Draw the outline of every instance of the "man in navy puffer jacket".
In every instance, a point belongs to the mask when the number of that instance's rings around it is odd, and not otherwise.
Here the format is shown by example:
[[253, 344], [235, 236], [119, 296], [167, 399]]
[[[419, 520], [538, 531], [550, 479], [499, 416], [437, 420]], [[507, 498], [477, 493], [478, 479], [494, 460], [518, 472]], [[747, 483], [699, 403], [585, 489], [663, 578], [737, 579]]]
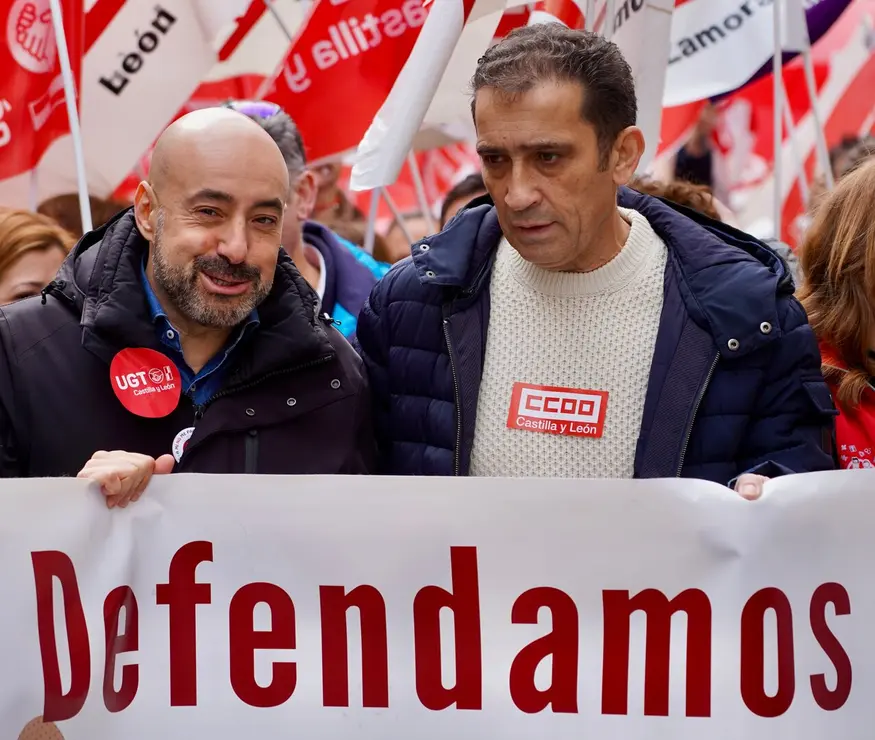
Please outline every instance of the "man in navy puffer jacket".
[[768, 247], [744, 233], [624, 187], [636, 170], [644, 140], [635, 123], [635, 94], [630, 70], [615, 45], [589, 33], [551, 24], [517, 30], [483, 56], [474, 79], [475, 123], [488, 196], [469, 205], [439, 234], [425, 239], [376, 286], [360, 316], [357, 340], [371, 380], [383, 474], [585, 477], [694, 477], [731, 485], [748, 499], [759, 496], [765, 478], [834, 467], [830, 445], [835, 410], [821, 374], [818, 348], [784, 264]]

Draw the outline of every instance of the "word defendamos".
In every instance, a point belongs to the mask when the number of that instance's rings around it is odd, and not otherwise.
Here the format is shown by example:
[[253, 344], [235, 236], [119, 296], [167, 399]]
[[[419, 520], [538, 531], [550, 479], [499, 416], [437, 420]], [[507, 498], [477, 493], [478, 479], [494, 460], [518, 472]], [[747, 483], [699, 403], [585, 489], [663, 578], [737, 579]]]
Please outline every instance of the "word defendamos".
[[[108, 593], [103, 608], [105, 633], [89, 636], [74, 566], [68, 555], [58, 551], [32, 552], [45, 696], [43, 719], [48, 722], [73, 718], [84, 706], [91, 681], [91, 639], [107, 644], [102, 697], [108, 711], [118, 712], [129, 706], [138, 692], [139, 666], [127, 656], [118, 690], [113, 686], [117, 656], [138, 650], [138, 601], [130, 586], [121, 586]], [[602, 660], [601, 711], [607, 715], [625, 715], [629, 706], [631, 614], [641, 611], [647, 618], [644, 688], [644, 715], [669, 715], [671, 617], [682, 611], [686, 617], [686, 717], [711, 717], [712, 649], [712, 604], [706, 592], [690, 588], [671, 598], [657, 589], [647, 589], [632, 596], [628, 590], [602, 590], [604, 644]], [[420, 589], [412, 602], [416, 685], [418, 700], [429, 710], [479, 710], [483, 708], [480, 592], [477, 547], [451, 547], [450, 552], [452, 592], [431, 584]], [[577, 713], [580, 624], [575, 600], [558, 588], [536, 587], [518, 596], [508, 617], [512, 624], [538, 624], [540, 609], [550, 609], [553, 630], [522, 648], [511, 662], [508, 690], [516, 707], [523, 712]], [[228, 606], [231, 687], [242, 702], [254, 707], [276, 707], [288, 701], [296, 691], [297, 663], [273, 662], [271, 683], [261, 687], [255, 679], [256, 650], [296, 648], [295, 604], [287, 591], [271, 583], [248, 583], [237, 590]], [[388, 636], [385, 599], [374, 586], [360, 585], [348, 591], [342, 586], [319, 587], [323, 701], [325, 707], [349, 707], [348, 611], [357, 608], [361, 627], [363, 707], [389, 708]], [[779, 588], [764, 588], [751, 595], [740, 612], [740, 695], [749, 711], [761, 717], [778, 717], [790, 708], [796, 693], [793, 613], [789, 599]], [[167, 583], [157, 584], [156, 604], [167, 606], [169, 622], [170, 706], [196, 706], [198, 701], [196, 607], [211, 604], [211, 585], [195, 581], [196, 566], [213, 560], [213, 543], [195, 540], [180, 547], [171, 559]], [[839, 583], [825, 583], [815, 590], [806, 609], [811, 634], [832, 664], [836, 677], [808, 676], [813, 701], [826, 712], [840, 709], [849, 698], [852, 680], [851, 659], [825, 620], [828, 608], [838, 616], [851, 614], [849, 592]], [[55, 628], [54, 578], [61, 583], [71, 670], [70, 690], [63, 693]], [[441, 672], [440, 610], [453, 612], [456, 685], [444, 687]], [[770, 696], [765, 689], [765, 612], [774, 611], [777, 627], [777, 692]], [[254, 630], [254, 608], [263, 603], [270, 609], [272, 630]], [[535, 670], [548, 657], [552, 659], [551, 683], [545, 690], [536, 687]]]

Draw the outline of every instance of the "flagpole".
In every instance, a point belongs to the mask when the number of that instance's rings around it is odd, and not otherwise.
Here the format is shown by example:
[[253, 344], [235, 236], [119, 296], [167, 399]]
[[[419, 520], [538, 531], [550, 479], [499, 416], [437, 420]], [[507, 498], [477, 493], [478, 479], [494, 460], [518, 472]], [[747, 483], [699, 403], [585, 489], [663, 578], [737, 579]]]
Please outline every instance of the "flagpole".
[[787, 94], [786, 87], [782, 85], [783, 115], [783, 122], [787, 130], [787, 134], [793, 156], [793, 161], [797, 163], [798, 167], [798, 173], [794, 171], [794, 173], [798, 179], [803, 203], [807, 208], [810, 198], [810, 190], [806, 175], [805, 160], [800, 153], [796, 136], [795, 124], [793, 120], [792, 112]]
[[811, 110], [815, 128], [816, 149], [820, 165], [825, 177], [827, 189], [831, 191], [835, 183], [830, 160], [828, 147], [820, 109], [813, 64], [810, 41], [806, 35], [806, 44], [802, 51], [804, 74], [810, 102]]
[[29, 210], [36, 212], [39, 204], [38, 191], [39, 193], [38, 184], [38, 163], [36, 163], [30, 172], [29, 191]]
[[417, 162], [415, 152], [411, 149], [408, 155], [408, 166], [410, 169], [414, 187], [422, 214], [426, 222], [431, 233], [437, 232], [437, 230], [428, 200], [423, 181], [421, 171]]
[[774, 44], [773, 67], [773, 124], [774, 154], [773, 158], [774, 208], [773, 218], [774, 222], [774, 238], [780, 240], [782, 236], [782, 184], [783, 126], [783, 86], [782, 65], [783, 61], [782, 44], [782, 9], [783, 1], [776, 0], [773, 5], [773, 28]]
[[596, 0], [586, 0], [585, 20], [585, 29], [588, 31], [593, 31], [595, 24], [595, 8]]
[[371, 192], [371, 198], [367, 226], [363, 248], [369, 254], [373, 254], [375, 244], [376, 232], [376, 220], [381, 192], [381, 188], [374, 188]]
[[403, 217], [393, 199], [386, 188], [381, 186], [379, 189], [384, 199], [403, 235], [406, 241], [412, 246], [412, 239]]
[[607, 40], [611, 40], [614, 32], [615, 12], [615, 0], [607, 0], [606, 4], [604, 26], [604, 30], [602, 34]]
[[73, 76], [66, 39], [60, 0], [49, 0], [54, 31], [64, 87], [66, 104], [76, 166], [79, 199], [83, 234], [91, 231], [93, 227], [82, 143], [79, 115], [77, 107], [75, 83]]
[[[286, 61], [287, 54], [283, 56], [273, 74], [265, 78], [257, 90], [255, 96], [256, 100], [261, 100], [270, 92], [275, 80], [281, 72]], [[276, 9], [273, 4], [273, 0], [263, 0], [264, 4], [287, 39], [291, 47], [294, 42], [294, 36]], [[310, 0], [300, 0], [310, 6]]]

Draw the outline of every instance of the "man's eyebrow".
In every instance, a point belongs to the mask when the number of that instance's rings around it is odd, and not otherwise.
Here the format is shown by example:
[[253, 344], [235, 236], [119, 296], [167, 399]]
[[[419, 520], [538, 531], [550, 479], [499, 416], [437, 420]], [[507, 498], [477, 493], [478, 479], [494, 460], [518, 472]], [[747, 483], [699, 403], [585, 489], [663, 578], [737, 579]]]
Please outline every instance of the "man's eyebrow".
[[[207, 201], [227, 203], [232, 203], [236, 200], [234, 196], [226, 192], [208, 188], [200, 190], [188, 199], [188, 203], [194, 203], [198, 201]], [[279, 198], [260, 200], [252, 205], [252, 209], [267, 209], [274, 210], [280, 213], [284, 211], [285, 205], [283, 200]]]
[[503, 149], [499, 147], [494, 146], [487, 144], [477, 144], [476, 149], [477, 154], [481, 156], [486, 155], [499, 154], [503, 153]]
[[226, 192], [208, 188], [205, 188], [200, 190], [186, 200], [191, 203], [201, 200], [215, 201], [229, 203], [234, 201], [234, 197], [230, 194]]
[[253, 206], [254, 209], [270, 209], [282, 213], [285, 208], [284, 202], [279, 198], [274, 198], [257, 202]]
[[[517, 148], [525, 152], [545, 150], [557, 150], [562, 151], [570, 149], [573, 145], [567, 142], [543, 139], [519, 145]], [[503, 147], [494, 146], [485, 143], [477, 145], [476, 150], [479, 155], [490, 154], [502, 154], [507, 150]]]

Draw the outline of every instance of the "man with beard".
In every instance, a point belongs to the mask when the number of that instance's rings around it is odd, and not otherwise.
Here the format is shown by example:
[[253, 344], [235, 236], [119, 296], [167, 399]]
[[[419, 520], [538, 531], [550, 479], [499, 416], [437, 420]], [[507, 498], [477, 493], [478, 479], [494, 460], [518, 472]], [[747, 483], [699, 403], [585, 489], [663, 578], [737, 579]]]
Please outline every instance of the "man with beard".
[[285, 205], [289, 197], [289, 176], [281, 153], [268, 134], [243, 114], [217, 107], [188, 114], [169, 127], [156, 144], [149, 180], [139, 185], [134, 205], [99, 229], [84, 236], [42, 296], [3, 308], [0, 323], [0, 471], [5, 477], [77, 475], [100, 482], [111, 506], [138, 498], [154, 472], [317, 474], [369, 472], [372, 447], [366, 383], [359, 358], [326, 318], [320, 316], [317, 297], [280, 247]]

